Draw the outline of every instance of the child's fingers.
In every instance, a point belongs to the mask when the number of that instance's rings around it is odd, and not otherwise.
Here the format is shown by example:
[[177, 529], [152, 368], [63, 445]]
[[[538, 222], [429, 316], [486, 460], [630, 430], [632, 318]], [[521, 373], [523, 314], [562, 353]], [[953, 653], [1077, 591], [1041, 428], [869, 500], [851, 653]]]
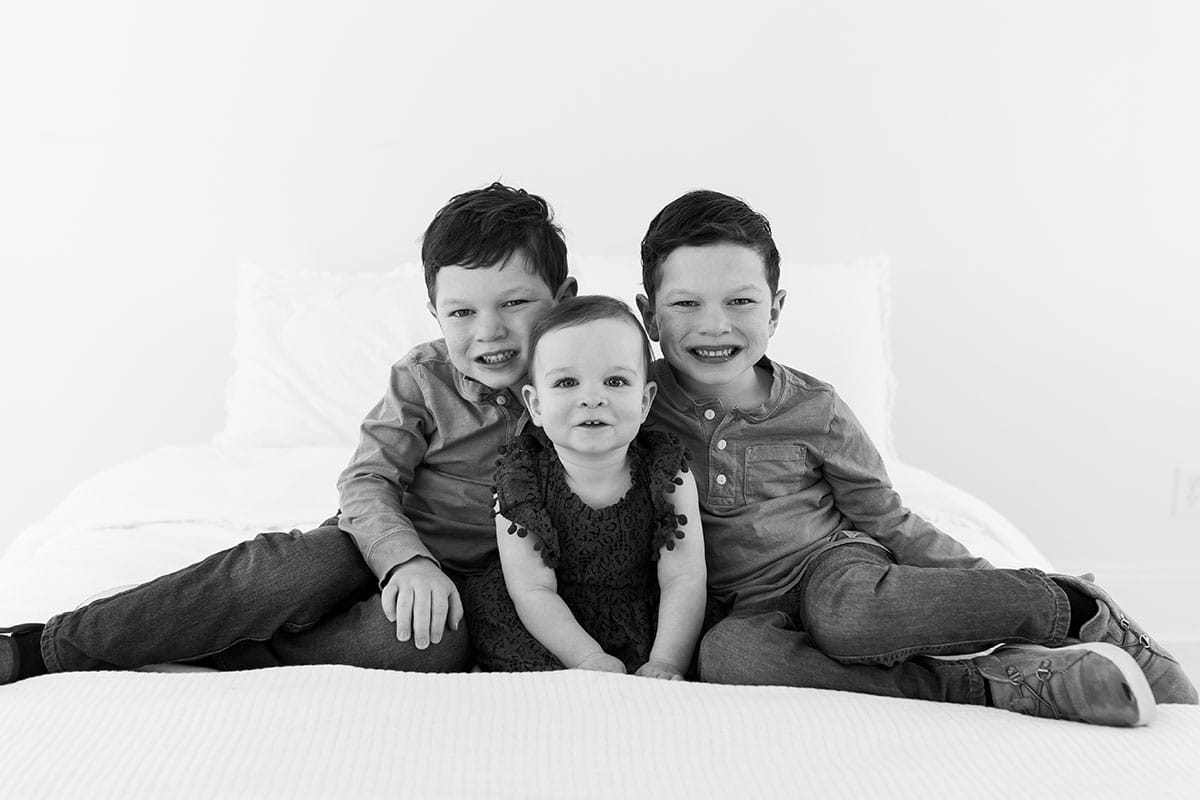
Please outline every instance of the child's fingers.
[[399, 592], [396, 603], [395, 616], [397, 639], [402, 642], [407, 642], [412, 638], [413, 630], [413, 593], [411, 587], [405, 587], [404, 591]]
[[428, 587], [413, 591], [413, 602], [411, 614], [413, 641], [415, 646], [419, 649], [426, 649], [430, 643], [431, 595]]
[[448, 597], [444, 594], [438, 591], [431, 598], [429, 637], [432, 645], [440, 643], [445, 627], [448, 613]]
[[452, 587], [449, 599], [449, 607], [448, 618], [451, 629], [457, 631], [465, 614], [461, 598], [456, 588]]
[[396, 601], [398, 591], [392, 581], [389, 581], [382, 590], [381, 595], [381, 603], [383, 612], [387, 620], [394, 623], [397, 617], [396, 610]]

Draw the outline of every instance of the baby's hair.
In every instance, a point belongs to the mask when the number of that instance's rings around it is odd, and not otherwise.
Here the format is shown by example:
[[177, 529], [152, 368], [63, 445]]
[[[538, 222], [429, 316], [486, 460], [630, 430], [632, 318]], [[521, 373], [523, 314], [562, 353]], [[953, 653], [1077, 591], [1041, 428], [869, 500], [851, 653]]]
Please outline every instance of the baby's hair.
[[530, 363], [535, 358], [538, 344], [543, 337], [552, 331], [606, 319], [612, 319], [628, 322], [639, 334], [642, 344], [644, 364], [647, 374], [653, 358], [648, 339], [640, 321], [628, 305], [619, 299], [603, 295], [580, 295], [560, 302], [532, 328], [529, 345]]
[[661, 281], [661, 265], [671, 252], [682, 246], [699, 246], [721, 243], [734, 243], [753, 248], [762, 258], [765, 266], [767, 283], [773, 296], [778, 291], [780, 256], [773, 238], [769, 221], [739, 198], [709, 190], [694, 190], [681, 196], [664, 207], [652, 220], [641, 244], [642, 280], [647, 297], [653, 303]]
[[539, 196], [495, 182], [488, 186], [457, 195], [438, 211], [423, 235], [421, 255], [429, 300], [435, 302], [436, 277], [439, 270], [446, 266], [461, 266], [469, 269], [502, 263], [518, 250], [522, 251], [551, 292], [556, 292], [567, 277], [567, 250], [561, 229], [553, 222], [553, 213], [547, 202]]

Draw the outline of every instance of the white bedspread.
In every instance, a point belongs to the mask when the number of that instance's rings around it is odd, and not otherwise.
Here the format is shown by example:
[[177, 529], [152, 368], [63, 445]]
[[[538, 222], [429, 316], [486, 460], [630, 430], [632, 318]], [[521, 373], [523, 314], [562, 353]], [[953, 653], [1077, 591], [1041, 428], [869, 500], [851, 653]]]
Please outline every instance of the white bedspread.
[[[1120, 730], [1035, 719], [982, 708], [779, 687], [727, 687], [578, 672], [444, 676], [390, 673], [331, 666], [221, 674], [83, 673], [49, 676], [0, 687], [0, 798], [385, 797], [705, 798], [812, 797], [1200, 797], [1200, 707], [1164, 706], [1148, 729]], [[227, 448], [199, 445], [165, 448], [118, 465], [83, 483], [46, 519], [23, 532], [0, 561], [0, 624], [42, 620], [110, 587], [148, 580], [264, 530], [311, 527], [337, 509], [333, 482], [349, 454], [337, 448]], [[896, 463], [891, 474], [910, 507], [1000, 566], [1049, 566], [1032, 544], [986, 504], [918, 469]]]
[[989, 709], [816, 690], [667, 683], [634, 677], [589, 673], [420, 675], [335, 667], [296, 667], [242, 673], [53, 675], [0, 688], [0, 795], [6, 798], [45, 797], [130, 798], [280, 797], [715, 798], [809, 797], [968, 798], [1072, 797], [1085, 798], [1196, 797], [1200, 784], [1200, 707], [1166, 706], [1146, 729], [1114, 729], [1031, 718]]

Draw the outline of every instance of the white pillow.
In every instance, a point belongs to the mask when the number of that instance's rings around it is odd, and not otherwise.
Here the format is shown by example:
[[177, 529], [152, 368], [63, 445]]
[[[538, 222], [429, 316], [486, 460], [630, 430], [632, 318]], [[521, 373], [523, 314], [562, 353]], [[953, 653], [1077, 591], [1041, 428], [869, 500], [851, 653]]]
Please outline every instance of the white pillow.
[[421, 267], [410, 264], [385, 273], [310, 273], [273, 270], [243, 260], [238, 286], [233, 375], [226, 389], [226, 423], [215, 443], [228, 446], [355, 445], [361, 420], [386, 390], [390, 366], [415, 344], [440, 337], [439, 328], [425, 306], [428, 302]]
[[[226, 391], [227, 419], [216, 443], [228, 446], [354, 445], [362, 417], [385, 391], [390, 365], [416, 344], [440, 337], [439, 327], [428, 312], [422, 269], [410, 264], [387, 273], [310, 273], [273, 270], [243, 261], [238, 290], [235, 370]], [[789, 291], [781, 322], [768, 351], [773, 358], [833, 384], [853, 409], [885, 456], [894, 456], [890, 428], [893, 387], [887, 335], [888, 289], [886, 260], [877, 259], [838, 265], [784, 267], [780, 285]], [[583, 255], [572, 257], [571, 268], [582, 293], [615, 295], [631, 305], [641, 289], [638, 259]]]
[[771, 358], [833, 385], [858, 418], [885, 458], [896, 459], [891, 425], [895, 386], [891, 363], [889, 328], [890, 304], [889, 269], [887, 259], [880, 257], [842, 264], [781, 266], [780, 288], [788, 292], [778, 329], [767, 349]]

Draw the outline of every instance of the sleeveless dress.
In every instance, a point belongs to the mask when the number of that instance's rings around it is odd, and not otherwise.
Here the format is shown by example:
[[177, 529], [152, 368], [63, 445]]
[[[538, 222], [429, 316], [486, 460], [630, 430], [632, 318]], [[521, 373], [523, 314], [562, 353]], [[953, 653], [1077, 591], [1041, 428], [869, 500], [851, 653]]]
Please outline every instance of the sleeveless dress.
[[[601, 645], [605, 652], [621, 660], [630, 673], [647, 662], [656, 630], [659, 593], [656, 566], [661, 548], [672, 549], [684, 535], [678, 526], [687, 522], [666, 499], [680, 481], [677, 475], [688, 469], [686, 452], [675, 437], [658, 431], [643, 431], [630, 446], [631, 488], [615, 505], [593, 510], [569, 489], [564, 470], [551, 443], [539, 432], [518, 437], [504, 447], [496, 471], [496, 493], [500, 512], [510, 521], [509, 534], [532, 539], [545, 564], [555, 570], [558, 592], [581, 626]], [[525, 629], [508, 594], [498, 559], [479, 576], [468, 579], [464, 594], [468, 625], [477, 662], [486, 671], [532, 671], [564, 669], [564, 665]]]

